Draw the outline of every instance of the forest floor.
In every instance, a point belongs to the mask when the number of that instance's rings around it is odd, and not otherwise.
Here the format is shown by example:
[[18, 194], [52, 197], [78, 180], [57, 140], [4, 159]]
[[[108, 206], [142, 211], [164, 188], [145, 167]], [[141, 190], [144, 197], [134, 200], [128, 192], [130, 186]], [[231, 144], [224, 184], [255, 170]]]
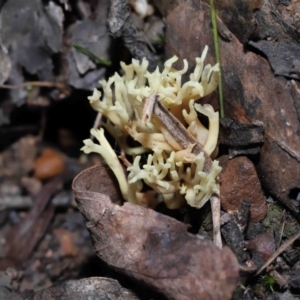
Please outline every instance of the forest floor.
[[[142, 299], [205, 299], [197, 293], [201, 290], [206, 299], [248, 299], [287, 300], [300, 298], [300, 227], [299, 222], [300, 184], [300, 70], [300, 1], [251, 1], [242, 4], [238, 1], [216, 1], [224, 105], [219, 104], [219, 90], [215, 90], [199, 101], [225, 113], [220, 119], [217, 160], [223, 169], [218, 178], [220, 185], [221, 217], [220, 224], [224, 249], [220, 250], [211, 243], [215, 236], [211, 207], [209, 201], [200, 209], [183, 204], [181, 208], [170, 209], [162, 202], [153, 210], [147, 207], [141, 211], [119, 203], [121, 212], [130, 216], [120, 219], [114, 228], [103, 227], [100, 233], [91, 229], [95, 207], [89, 208], [88, 214], [82, 206], [82, 184], [95, 192], [110, 190], [105, 195], [120, 199], [118, 189], [101, 156], [95, 153], [87, 155], [82, 152], [83, 140], [90, 138], [90, 129], [98, 127], [97, 115], [87, 99], [95, 88], [102, 89], [99, 80], [106, 80], [120, 70], [120, 61], [131, 64], [133, 58], [140, 60], [147, 58], [150, 73], [158, 66], [162, 70], [164, 61], [176, 54], [179, 59], [173, 66], [180, 71], [183, 67], [182, 59], [187, 59], [188, 67], [181, 80], [186, 83], [195, 67], [195, 58], [200, 57], [205, 45], [210, 46], [203, 66], [216, 63], [209, 5], [204, 1], [131, 1], [127, 10], [126, 1], [104, 0], [87, 1], [83, 0], [69, 1], [8, 0], [0, 2], [0, 260], [0, 299]], [[141, 239], [145, 239], [143, 256], [132, 258], [132, 266], [128, 267], [127, 251], [131, 252], [127, 243], [135, 245]], [[81, 172], [90, 175], [91, 166], [100, 165], [103, 170], [94, 169], [99, 185], [77, 176]], [[108, 134], [108, 139], [115, 153], [122, 156], [122, 149], [115, 138]], [[114, 211], [115, 205], [104, 201], [105, 206], [99, 206], [98, 211]], [[201, 121], [208, 128], [208, 119], [202, 116]], [[124, 244], [119, 244], [121, 235], [125, 235]], [[222, 295], [222, 288], [228, 285], [228, 289]], [[99, 234], [100, 244], [94, 237]], [[149, 260], [149, 265], [139, 262]], [[110, 221], [103, 217], [103, 224]], [[181, 252], [176, 258], [178, 248]]]

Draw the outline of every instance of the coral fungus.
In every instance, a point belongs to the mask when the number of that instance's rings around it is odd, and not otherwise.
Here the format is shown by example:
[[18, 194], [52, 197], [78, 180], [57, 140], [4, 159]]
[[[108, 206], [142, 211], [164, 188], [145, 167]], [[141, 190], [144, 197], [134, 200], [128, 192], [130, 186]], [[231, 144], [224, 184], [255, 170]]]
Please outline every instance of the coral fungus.
[[[201, 57], [196, 59], [196, 66], [188, 81], [182, 84], [182, 77], [188, 69], [187, 61], [183, 60], [184, 66], [182, 70], [175, 70], [171, 65], [178, 60], [176, 56], [166, 61], [162, 72], [157, 68], [152, 74], [147, 71], [148, 63], [145, 58], [141, 63], [133, 59], [131, 65], [121, 64], [123, 75], [115, 73], [108, 81], [102, 80], [103, 95], [95, 88], [93, 95], [88, 98], [92, 107], [106, 118], [101, 124], [116, 140], [122, 151], [127, 155], [132, 157], [132, 165], [127, 168], [128, 174], [124, 174], [121, 163], [107, 141], [104, 136], [103, 129], [98, 130], [92, 129], [91, 133], [98, 139], [100, 146], [89, 139], [84, 141], [85, 146], [81, 149], [86, 153], [96, 152], [101, 154], [117, 177], [123, 197], [129, 202], [147, 205], [153, 205], [153, 201], [163, 200], [169, 208], [179, 208], [186, 200], [189, 205], [199, 208], [203, 206], [213, 193], [218, 194], [217, 176], [221, 170], [217, 161], [211, 162], [210, 156], [214, 154], [216, 149], [219, 127], [219, 116], [210, 105], [203, 105], [194, 102], [212, 92], [217, 87], [219, 72], [219, 65], [204, 65], [204, 60], [208, 50], [206, 46]], [[164, 124], [164, 120], [155, 113], [159, 101], [165, 115], [170, 114], [175, 123], [171, 125]], [[202, 114], [208, 117], [209, 123], [208, 129], [199, 121], [198, 114]], [[128, 142], [128, 136], [139, 143], [139, 146], [132, 147]], [[180, 130], [188, 137], [184, 143], [179, 137]], [[142, 191], [145, 184], [154, 191], [143, 193]], [[206, 167], [206, 160], [210, 160], [209, 168]], [[196, 144], [200, 150], [195, 151]], [[170, 126], [175, 127], [172, 131]]]

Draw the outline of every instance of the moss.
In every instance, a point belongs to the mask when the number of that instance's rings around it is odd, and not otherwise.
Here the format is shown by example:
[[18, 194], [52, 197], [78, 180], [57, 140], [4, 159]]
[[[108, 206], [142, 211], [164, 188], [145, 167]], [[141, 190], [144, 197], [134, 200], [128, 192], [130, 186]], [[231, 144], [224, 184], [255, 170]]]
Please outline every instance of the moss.
[[289, 222], [286, 222], [284, 229], [284, 234], [283, 232], [284, 237], [288, 239], [294, 235], [298, 232], [299, 232], [300, 228], [299, 224], [297, 222], [293, 221]]
[[276, 280], [272, 275], [268, 274], [261, 276], [260, 281], [263, 287], [269, 291], [272, 291], [270, 292], [274, 293], [274, 291], [278, 285]]
[[[300, 226], [289, 212], [279, 205], [274, 204], [270, 204], [268, 208], [268, 212], [266, 217], [262, 222], [264, 229], [274, 235], [276, 245], [282, 244], [286, 240], [290, 238], [294, 235], [300, 230]], [[284, 228], [283, 226], [284, 223]], [[282, 231], [283, 228], [283, 233]]]
[[281, 219], [283, 212], [282, 208], [279, 206], [274, 204], [270, 204], [268, 208], [268, 212], [266, 218], [264, 219], [263, 224], [264, 227], [267, 231], [272, 233], [275, 230], [279, 230], [281, 226]]

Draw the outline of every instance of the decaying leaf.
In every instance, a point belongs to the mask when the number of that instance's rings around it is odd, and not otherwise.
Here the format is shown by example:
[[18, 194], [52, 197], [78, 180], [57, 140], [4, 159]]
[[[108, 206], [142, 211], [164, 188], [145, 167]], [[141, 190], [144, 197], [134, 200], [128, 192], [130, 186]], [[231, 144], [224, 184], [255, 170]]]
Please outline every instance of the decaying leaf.
[[[282, 78], [275, 77], [266, 59], [251, 52], [245, 52], [244, 46], [233, 35], [231, 41], [225, 41], [219, 38], [222, 71], [223, 77], [223, 90], [225, 102], [225, 115], [238, 122], [248, 124], [256, 120], [263, 122], [265, 129], [265, 141], [261, 151], [260, 162], [258, 168], [260, 176], [264, 185], [270, 192], [294, 211], [298, 211], [290, 198], [291, 192], [299, 189], [300, 167], [299, 108], [296, 104], [300, 101], [299, 84]], [[187, 1], [176, 8], [167, 16], [167, 44], [166, 48], [167, 58], [176, 55], [181, 58], [186, 57], [191, 65], [194, 58], [204, 45], [209, 45], [210, 50], [207, 60], [213, 63], [214, 57], [212, 36], [206, 33], [211, 31], [209, 6], [203, 2]], [[185, 45], [179, 48], [178, 45]]]
[[220, 121], [220, 125], [219, 144], [224, 145], [231, 147], [253, 147], [258, 145], [262, 145], [264, 141], [264, 128], [262, 124], [241, 124], [227, 118], [221, 118]]
[[[300, 57], [299, 44], [300, 40], [299, 21], [296, 20], [299, 19], [300, 7], [295, 1], [291, 1], [289, 11], [283, 3], [271, 0], [269, 1], [262, 1], [262, 6], [259, 10], [255, 12], [255, 17], [257, 25], [254, 35], [249, 43], [252, 46], [263, 53], [267, 58], [275, 74], [299, 80], [300, 78]], [[291, 16], [287, 16], [288, 13]]]
[[1, 18], [2, 26], [1, 31], [3, 43], [8, 50], [10, 54], [15, 53], [14, 59], [30, 73], [39, 75], [41, 79], [47, 80], [51, 78], [53, 65], [52, 67], [51, 55], [60, 51], [62, 44], [62, 25], [64, 17], [61, 8], [50, 1], [48, 6], [44, 7], [40, 1], [33, 0], [27, 1], [18, 1], [13, 2], [9, 1], [3, 7], [1, 13]]
[[[105, 21], [105, 15], [103, 15], [103, 7], [99, 8], [97, 12], [98, 14], [96, 20], [86, 19], [82, 21], [76, 21], [74, 29], [72, 33], [72, 43], [77, 44], [87, 49], [91, 52], [96, 56], [104, 60], [108, 60], [109, 54], [108, 49], [110, 40], [107, 31]], [[90, 69], [95, 69], [95, 65], [93, 61], [85, 54], [83, 54], [76, 50], [72, 49], [73, 58], [74, 58], [76, 65], [79, 74], [84, 74]]]
[[283, 42], [283, 43], [271, 41], [264, 40], [260, 40], [256, 42], [252, 41], [248, 43], [261, 52], [266, 56], [267, 56], [270, 63], [275, 74], [276, 75], [285, 76], [289, 78], [293, 78], [299, 80], [300, 78], [300, 73], [299, 69], [300, 65], [299, 44], [299, 40], [291, 44]]
[[[43, 6], [42, 2], [37, 0], [17, 0], [15, 1], [6, 1], [2, 8], [0, 18], [0, 34], [2, 38], [3, 45], [7, 50], [11, 63], [11, 67], [10, 74], [6, 74], [5, 79], [9, 79], [10, 84], [19, 84], [24, 82], [22, 68], [23, 66], [28, 73], [36, 75], [42, 80], [52, 80], [52, 75], [53, 65], [51, 56], [61, 50], [62, 44], [62, 28], [64, 17], [61, 7], [50, 0], [47, 6]], [[9, 92], [15, 104], [21, 105], [24, 103], [24, 99], [27, 94], [25, 90], [16, 90]]]
[[69, 72], [68, 76], [69, 80], [69, 84], [78, 89], [91, 90], [93, 86], [97, 85], [99, 80], [104, 76], [106, 69], [102, 66], [97, 66], [90, 57], [77, 50], [72, 46], [68, 48], [72, 45], [77, 44], [86, 49], [102, 60], [107, 61], [109, 60], [109, 56], [110, 38], [107, 31], [107, 13], [109, 1], [105, 0], [101, 0], [92, 15], [88, 15], [85, 19], [75, 21], [77, 22], [68, 28], [68, 35], [65, 40], [68, 46], [65, 50], [64, 53], [68, 66]]
[[[256, 22], [253, 12], [260, 8], [262, 0], [248, 0], [244, 1], [236, 0], [215, 0], [215, 7], [219, 16], [222, 20], [222, 21], [241, 43], [246, 43], [253, 32], [255, 30]], [[208, 0], [204, 2], [210, 3]], [[222, 28], [220, 26], [219, 30]]]
[[210, 241], [201, 240], [198, 236], [192, 235], [187, 232], [187, 225], [149, 209], [128, 203], [121, 206], [113, 203], [120, 203], [122, 197], [113, 180], [113, 175], [107, 166], [98, 165], [82, 172], [74, 179], [73, 188], [78, 207], [85, 218], [87, 227], [90, 232], [96, 254], [109, 265], [132, 278], [143, 282], [166, 295], [168, 299], [230, 299], [238, 278], [238, 263], [233, 253], [227, 248], [220, 250]]
[[64, 300], [79, 300], [83, 299], [112, 300], [116, 300], [120, 299], [125, 300], [135, 300], [140, 299], [130, 291], [122, 287], [116, 280], [107, 278], [96, 277], [87, 278], [78, 280], [70, 280], [60, 284], [35, 293], [31, 300], [53, 300], [57, 299]]

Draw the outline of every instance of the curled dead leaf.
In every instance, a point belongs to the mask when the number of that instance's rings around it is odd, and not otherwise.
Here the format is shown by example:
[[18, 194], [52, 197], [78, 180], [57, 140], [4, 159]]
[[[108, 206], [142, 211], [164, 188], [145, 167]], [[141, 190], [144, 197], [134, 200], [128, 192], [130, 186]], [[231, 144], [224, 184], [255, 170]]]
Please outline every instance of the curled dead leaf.
[[195, 299], [230, 299], [237, 282], [239, 267], [236, 258], [229, 248], [219, 249], [210, 241], [201, 240], [198, 236], [187, 233], [187, 225], [169, 217], [158, 213], [153, 210], [127, 203], [121, 206], [113, 203], [121, 202], [121, 196], [115, 185], [109, 169], [105, 166], [98, 165], [85, 170], [76, 177], [73, 182], [73, 190], [79, 209], [86, 221], [86, 225], [90, 233], [96, 254], [109, 265], [128, 276], [144, 283], [167, 296], [168, 299], [188, 300]]

